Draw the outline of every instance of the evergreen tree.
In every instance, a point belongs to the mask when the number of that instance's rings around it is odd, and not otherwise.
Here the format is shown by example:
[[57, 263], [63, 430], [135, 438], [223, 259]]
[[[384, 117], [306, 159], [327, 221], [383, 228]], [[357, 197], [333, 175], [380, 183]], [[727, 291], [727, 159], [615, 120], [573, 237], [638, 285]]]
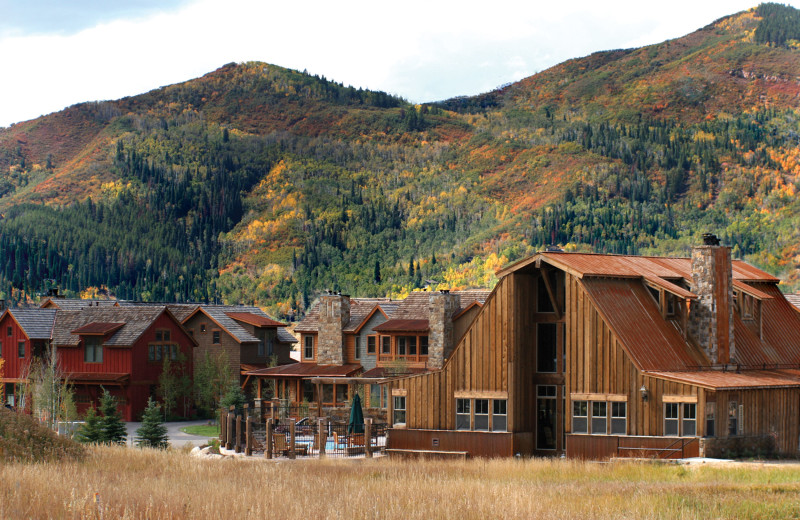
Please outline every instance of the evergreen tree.
[[237, 381], [232, 381], [226, 393], [220, 401], [220, 406], [226, 410], [233, 406], [237, 409], [241, 409], [246, 402], [246, 398]]
[[127, 431], [117, 407], [117, 399], [105, 389], [103, 395], [100, 401], [100, 411], [103, 416], [99, 421], [101, 434], [100, 438], [100, 442], [110, 444], [124, 444], [127, 439]]
[[376, 260], [374, 268], [373, 278], [375, 283], [380, 283], [381, 281], [381, 275], [380, 264], [379, 260]]
[[101, 437], [102, 437], [101, 426], [100, 424], [101, 418], [97, 416], [94, 406], [87, 411], [83, 424], [77, 433], [76, 438], [79, 442], [96, 444], [102, 442]]
[[136, 444], [140, 447], [146, 447], [160, 449], [165, 449], [169, 447], [167, 432], [167, 428], [162, 423], [160, 411], [160, 406], [149, 397], [147, 406], [143, 414], [142, 421], [142, 426], [136, 430]]

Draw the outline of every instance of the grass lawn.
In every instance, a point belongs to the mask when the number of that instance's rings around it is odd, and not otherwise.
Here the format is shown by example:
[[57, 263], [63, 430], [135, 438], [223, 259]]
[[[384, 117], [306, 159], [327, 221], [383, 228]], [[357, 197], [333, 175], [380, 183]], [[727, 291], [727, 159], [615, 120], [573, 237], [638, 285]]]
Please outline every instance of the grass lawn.
[[179, 429], [186, 434], [207, 437], [218, 437], [220, 432], [219, 425], [195, 425], [181, 428]]
[[208, 460], [191, 457], [185, 451], [99, 446], [90, 448], [82, 460], [0, 464], [0, 518], [63, 518], [194, 519], [216, 518], [357, 519], [531, 519], [787, 519], [800, 517], [800, 464], [739, 464], [695, 467], [639, 462], [589, 463], [571, 460], [523, 459], [448, 461], [405, 461], [388, 459], [267, 461], [263, 458]]

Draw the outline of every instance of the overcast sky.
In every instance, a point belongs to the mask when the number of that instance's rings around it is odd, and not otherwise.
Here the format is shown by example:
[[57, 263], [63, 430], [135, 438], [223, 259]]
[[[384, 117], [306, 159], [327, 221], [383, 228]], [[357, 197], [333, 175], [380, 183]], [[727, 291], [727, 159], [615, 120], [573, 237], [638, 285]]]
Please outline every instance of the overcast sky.
[[[755, 6], [756, 0], [675, 0], [668, 2], [597, 0], [560, 1], [462, 0], [458, 1], [408, 0], [402, 3], [371, 0], [341, 1], [197, 0], [0, 0], [0, 126], [31, 119], [83, 101], [116, 99], [200, 76], [230, 62], [261, 61], [322, 75], [347, 85], [387, 91], [415, 102], [434, 101], [460, 95], [477, 94], [533, 74], [565, 60], [602, 50], [643, 46], [679, 37], [725, 16]], [[800, 8], [800, 0], [787, 2]]]

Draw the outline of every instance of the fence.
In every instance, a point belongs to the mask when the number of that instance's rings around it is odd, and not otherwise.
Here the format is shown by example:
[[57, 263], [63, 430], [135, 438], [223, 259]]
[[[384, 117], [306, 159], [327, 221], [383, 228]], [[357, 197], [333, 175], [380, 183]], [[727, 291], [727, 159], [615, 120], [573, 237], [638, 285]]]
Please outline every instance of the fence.
[[220, 444], [227, 449], [248, 455], [263, 454], [266, 458], [281, 457], [372, 457], [374, 453], [384, 453], [386, 445], [386, 424], [373, 424], [371, 419], [367, 419], [364, 423], [353, 428], [345, 423], [336, 423], [325, 418], [317, 419], [305, 417], [298, 420], [290, 416], [273, 418], [268, 415], [259, 417], [246, 407], [238, 413], [232, 406], [229, 411], [221, 410], [220, 415]]

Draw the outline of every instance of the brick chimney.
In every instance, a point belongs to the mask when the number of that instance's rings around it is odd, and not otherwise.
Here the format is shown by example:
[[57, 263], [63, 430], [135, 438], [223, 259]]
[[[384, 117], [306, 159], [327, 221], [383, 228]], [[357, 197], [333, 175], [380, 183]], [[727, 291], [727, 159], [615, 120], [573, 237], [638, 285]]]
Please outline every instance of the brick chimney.
[[704, 244], [693, 248], [691, 261], [692, 281], [692, 292], [698, 295], [698, 301], [692, 302], [689, 318], [689, 332], [691, 336], [704, 351], [713, 364], [728, 364], [735, 360], [734, 319], [731, 248], [720, 245], [717, 237], [712, 234], [703, 234]]
[[460, 307], [460, 296], [445, 290], [431, 294], [429, 298], [429, 336], [428, 359], [428, 368], [437, 369], [442, 367], [445, 359], [450, 356], [454, 348], [454, 334], [453, 317]]
[[329, 293], [321, 297], [320, 302], [317, 362], [322, 365], [343, 365], [345, 360], [343, 330], [350, 319], [350, 296], [334, 293]]

